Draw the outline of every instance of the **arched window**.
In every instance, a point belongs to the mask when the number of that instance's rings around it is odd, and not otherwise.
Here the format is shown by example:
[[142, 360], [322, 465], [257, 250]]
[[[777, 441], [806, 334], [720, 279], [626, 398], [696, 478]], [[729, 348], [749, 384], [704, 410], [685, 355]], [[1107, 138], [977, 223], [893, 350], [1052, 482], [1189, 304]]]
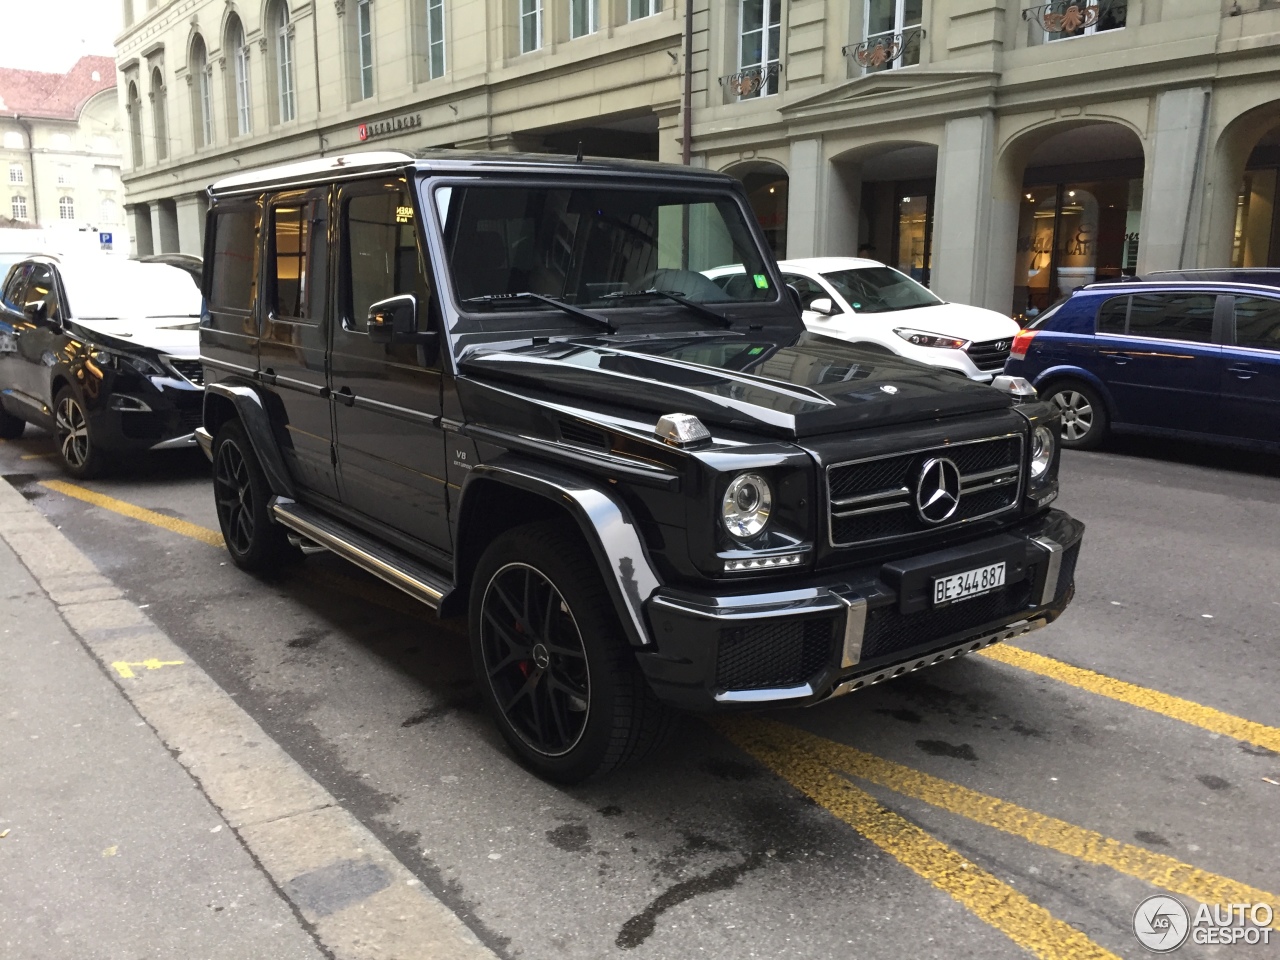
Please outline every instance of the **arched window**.
[[25, 221], [27, 218], [27, 204], [25, 196], [16, 194], [11, 197], [11, 215], [13, 220], [20, 221]]
[[64, 196], [59, 199], [59, 219], [63, 221], [73, 221], [75, 218], [75, 210], [74, 199], [69, 196]]
[[294, 81], [293, 30], [285, 0], [275, 0], [268, 13], [268, 21], [275, 61], [276, 95], [279, 122], [288, 122], [296, 118], [296, 101]]
[[252, 131], [250, 86], [248, 57], [250, 52], [245, 42], [243, 27], [238, 17], [232, 16], [227, 28], [226, 47], [233, 63], [230, 80], [232, 88], [229, 100], [234, 105], [233, 126], [239, 136], [249, 135]]
[[143, 148], [141, 118], [141, 102], [137, 83], [130, 81], [128, 89], [128, 98], [127, 109], [129, 114], [130, 134], [130, 139], [132, 154], [132, 160], [134, 168], [141, 168], [145, 162]]
[[159, 161], [167, 158], [167, 122], [166, 91], [162, 74], [159, 67], [155, 67], [152, 72], [151, 81], [150, 98], [152, 102], [156, 156]]
[[189, 70], [192, 77], [193, 113], [196, 143], [200, 146], [210, 146], [213, 142], [213, 123], [210, 81], [210, 68], [205, 44], [202, 37], [197, 35], [192, 44]]

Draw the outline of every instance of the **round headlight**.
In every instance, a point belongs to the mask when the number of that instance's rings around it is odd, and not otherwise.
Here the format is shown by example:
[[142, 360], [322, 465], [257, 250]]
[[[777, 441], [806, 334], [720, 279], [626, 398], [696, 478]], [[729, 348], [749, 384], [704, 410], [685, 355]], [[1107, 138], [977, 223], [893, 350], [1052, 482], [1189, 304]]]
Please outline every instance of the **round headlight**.
[[1045, 474], [1053, 458], [1056, 440], [1054, 432], [1047, 425], [1039, 425], [1034, 429], [1031, 442], [1031, 459], [1030, 470], [1032, 479], [1037, 479]]
[[766, 526], [771, 512], [772, 496], [768, 483], [762, 476], [752, 473], [743, 473], [734, 478], [727, 488], [722, 505], [722, 519], [728, 533], [738, 539], [745, 540], [757, 536]]

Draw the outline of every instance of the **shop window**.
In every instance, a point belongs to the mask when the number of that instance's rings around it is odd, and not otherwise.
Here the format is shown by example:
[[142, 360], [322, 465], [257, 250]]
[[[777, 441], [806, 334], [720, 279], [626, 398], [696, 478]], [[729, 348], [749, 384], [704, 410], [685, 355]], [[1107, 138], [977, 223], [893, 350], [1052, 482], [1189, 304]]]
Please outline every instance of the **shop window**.
[[933, 197], [931, 193], [904, 195], [899, 193], [897, 197], [897, 213], [895, 225], [896, 268], [925, 286], [929, 286], [931, 271], [931, 253], [933, 210]]
[[900, 67], [917, 65], [920, 61], [921, 42], [923, 37], [922, 21], [923, 0], [867, 0], [865, 11], [866, 36], [862, 42], [845, 50], [866, 73], [876, 72]]

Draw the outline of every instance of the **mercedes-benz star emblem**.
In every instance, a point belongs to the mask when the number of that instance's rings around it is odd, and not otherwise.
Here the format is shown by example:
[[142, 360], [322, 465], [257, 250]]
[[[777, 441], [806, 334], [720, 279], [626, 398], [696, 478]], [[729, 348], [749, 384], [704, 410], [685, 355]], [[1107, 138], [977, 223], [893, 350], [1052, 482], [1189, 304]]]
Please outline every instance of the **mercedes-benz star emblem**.
[[919, 516], [927, 523], [938, 524], [950, 518], [959, 506], [961, 482], [959, 469], [951, 460], [943, 458], [931, 458], [924, 463], [917, 482], [916, 503]]
[[880, 385], [880, 390], [891, 395], [899, 393], [899, 388], [891, 384]]

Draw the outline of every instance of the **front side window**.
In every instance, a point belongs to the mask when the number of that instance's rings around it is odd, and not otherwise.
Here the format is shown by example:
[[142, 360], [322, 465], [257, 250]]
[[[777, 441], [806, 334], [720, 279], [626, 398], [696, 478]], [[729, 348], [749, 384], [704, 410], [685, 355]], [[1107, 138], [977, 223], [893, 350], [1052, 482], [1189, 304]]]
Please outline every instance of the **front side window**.
[[570, 0], [570, 38], [578, 38], [595, 32], [598, 28], [598, 0]]
[[372, 40], [372, 14], [370, 0], [358, 0], [356, 7], [358, 65], [360, 99], [368, 99], [374, 95], [374, 86]]
[[853, 50], [854, 59], [867, 73], [899, 67], [919, 64], [922, 29], [923, 0], [867, 0], [866, 13], [866, 39]]
[[1280, 351], [1280, 300], [1254, 297], [1235, 297], [1234, 301], [1235, 313], [1235, 337], [1237, 345], [1251, 348], [1275, 351]]
[[733, 87], [740, 99], [777, 94], [778, 88], [781, 0], [739, 0], [738, 72]]
[[420, 318], [426, 318], [430, 292], [427, 281], [420, 269], [416, 242], [414, 209], [406, 185], [398, 189], [351, 197], [345, 204], [344, 217], [346, 299], [345, 304], [348, 329], [366, 331], [369, 308], [372, 304], [397, 295], [412, 294], [417, 298]]
[[25, 170], [21, 163], [11, 163], [9, 167], [9, 182], [12, 184], [20, 184], [25, 183]]
[[59, 315], [59, 307], [55, 274], [52, 268], [45, 264], [36, 263], [32, 267], [23, 299], [22, 306], [24, 310], [38, 303], [44, 304], [46, 318], [51, 321], [57, 320]]
[[11, 216], [13, 220], [24, 221], [28, 218], [27, 209], [27, 202], [25, 196], [18, 194], [14, 194], [11, 199]]
[[807, 277], [794, 274], [783, 274], [783, 281], [793, 288], [800, 294], [801, 306], [802, 310], [810, 310], [812, 303], [816, 300], [824, 298], [830, 298], [830, 294], [818, 283]]
[[426, 26], [428, 77], [433, 80], [442, 77], [445, 72], [445, 39], [444, 6], [443, 0], [426, 0]]
[[540, 48], [542, 44], [542, 17], [543, 11], [542, 0], [520, 0], [520, 19], [521, 53], [528, 53]]
[[904, 274], [890, 267], [870, 267], [826, 272], [821, 275], [849, 304], [856, 313], [883, 313], [938, 305], [943, 302], [921, 284]]
[[629, 20], [633, 21], [655, 15], [662, 10], [662, 5], [661, 0], [629, 0]]
[[75, 209], [73, 197], [64, 196], [59, 199], [59, 219], [65, 221], [71, 221], [75, 219]]
[[325, 272], [326, 251], [324, 205], [313, 201], [281, 203], [272, 208], [271, 263], [269, 274], [273, 281], [274, 313], [279, 317], [317, 322], [324, 316]]
[[294, 85], [293, 46], [293, 28], [290, 22], [287, 4], [281, 0], [272, 7], [271, 26], [275, 45], [277, 100], [280, 123], [292, 121], [296, 116], [296, 99]]
[[1216, 300], [1215, 295], [1203, 294], [1160, 293], [1135, 295], [1131, 298], [1127, 332], [1129, 336], [1159, 338], [1190, 342], [1207, 343], [1212, 341], [1213, 322]]
[[258, 215], [255, 207], [220, 209], [214, 221], [214, 249], [209, 301], [211, 307], [247, 312], [251, 310], [256, 293], [256, 256], [258, 233]]

